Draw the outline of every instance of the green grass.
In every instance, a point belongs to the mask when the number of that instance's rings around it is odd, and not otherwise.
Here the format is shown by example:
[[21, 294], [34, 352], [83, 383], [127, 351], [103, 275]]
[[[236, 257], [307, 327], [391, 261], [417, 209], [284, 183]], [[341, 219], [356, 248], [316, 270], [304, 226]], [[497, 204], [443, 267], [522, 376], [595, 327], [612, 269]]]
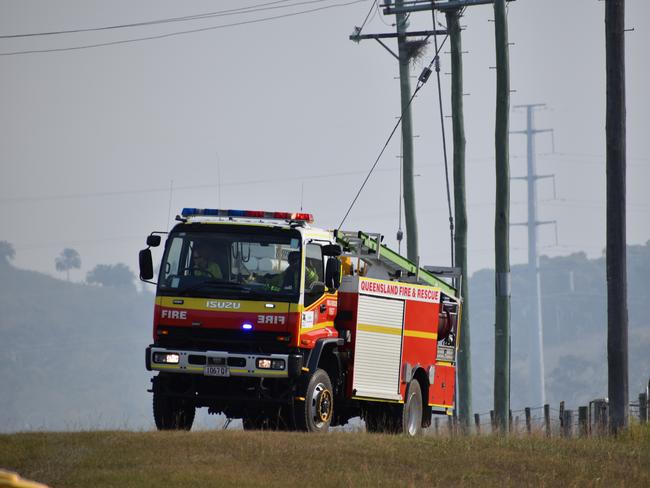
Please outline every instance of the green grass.
[[618, 438], [568, 439], [535, 437], [503, 438], [489, 436], [461, 438], [441, 438], [428, 436], [412, 439], [397, 436], [371, 435], [363, 433], [334, 433], [323, 435], [292, 433], [227, 431], [179, 432], [140, 432], [20, 433], [0, 436], [0, 467], [19, 472], [23, 477], [46, 483], [53, 487], [121, 487], [266, 486], [555, 486], [650, 486], [650, 426], [634, 428]]

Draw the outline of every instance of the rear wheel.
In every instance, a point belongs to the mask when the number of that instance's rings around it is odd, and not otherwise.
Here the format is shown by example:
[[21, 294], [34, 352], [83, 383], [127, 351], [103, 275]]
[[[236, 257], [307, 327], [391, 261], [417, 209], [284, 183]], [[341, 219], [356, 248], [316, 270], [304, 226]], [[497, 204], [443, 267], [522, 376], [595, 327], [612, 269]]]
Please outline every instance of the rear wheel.
[[331, 422], [334, 406], [332, 385], [328, 375], [323, 369], [317, 369], [310, 378], [305, 392], [304, 401], [297, 401], [294, 407], [295, 413], [296, 427], [300, 430], [311, 432], [326, 432], [329, 428]]
[[180, 399], [169, 396], [154, 390], [153, 397], [153, 413], [156, 426], [160, 430], [190, 430], [192, 426], [195, 415], [195, 407]]
[[363, 415], [366, 426], [366, 431], [372, 433], [401, 434], [412, 436], [420, 435], [422, 433], [423, 411], [422, 396], [420, 384], [417, 380], [412, 379], [407, 388], [404, 405], [389, 404], [385, 403], [371, 405], [365, 410]]
[[407, 389], [406, 398], [403, 409], [402, 416], [402, 432], [407, 435], [412, 436], [420, 435], [422, 432], [422, 425], [423, 409], [421, 388], [419, 382], [415, 379], [410, 381]]

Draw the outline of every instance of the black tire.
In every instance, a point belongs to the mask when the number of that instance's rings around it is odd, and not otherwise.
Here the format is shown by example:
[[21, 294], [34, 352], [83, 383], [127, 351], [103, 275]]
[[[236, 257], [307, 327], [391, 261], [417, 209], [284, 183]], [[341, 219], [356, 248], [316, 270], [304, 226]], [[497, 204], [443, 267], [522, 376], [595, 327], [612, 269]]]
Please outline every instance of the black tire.
[[409, 383], [406, 394], [405, 402], [403, 407], [401, 423], [402, 427], [401, 431], [406, 435], [411, 436], [422, 435], [422, 428], [423, 406], [421, 388], [419, 383], [416, 379], [412, 379]]
[[154, 390], [153, 397], [153, 413], [156, 426], [158, 430], [190, 430], [194, 421], [195, 413], [195, 407], [186, 403], [182, 400], [168, 396], [158, 391]]
[[296, 401], [294, 407], [295, 425], [298, 430], [310, 432], [327, 432], [331, 423], [334, 406], [334, 400], [333, 391], [330, 379], [327, 373], [321, 369], [317, 369], [310, 377], [304, 396], [305, 400]]

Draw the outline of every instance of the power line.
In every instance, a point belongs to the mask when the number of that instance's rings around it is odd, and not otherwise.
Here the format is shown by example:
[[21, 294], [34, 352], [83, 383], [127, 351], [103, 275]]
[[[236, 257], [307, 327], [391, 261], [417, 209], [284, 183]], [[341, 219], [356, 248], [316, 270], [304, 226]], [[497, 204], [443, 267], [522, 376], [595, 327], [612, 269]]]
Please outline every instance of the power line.
[[[206, 189], [227, 186], [238, 186], [279, 182], [298, 181], [314, 179], [331, 178], [338, 178], [346, 176], [352, 176], [365, 173], [365, 171], [349, 171], [343, 172], [284, 177], [250, 180], [240, 180], [222, 183], [194, 185], [174, 186], [174, 191]], [[39, 196], [0, 197], [0, 204], [36, 201], [61, 200], [80, 198], [87, 198], [124, 195], [144, 193], [155, 193], [168, 192], [170, 188], [168, 187], [160, 187], [129, 190], [117, 190], [87, 193], [66, 194]], [[385, 168], [377, 171], [397, 171], [399, 168]]]
[[436, 11], [432, 7], [432, 17], [434, 33], [434, 44], [436, 55], [434, 59], [437, 82], [437, 90], [439, 106], [439, 113], [443, 151], [447, 201], [448, 207], [448, 214], [450, 237], [451, 267], [455, 266], [454, 245], [454, 220], [452, 214], [451, 195], [449, 178], [446, 137], [444, 121], [442, 94], [440, 71], [440, 60], [438, 54], [438, 44], [436, 30]]
[[[240, 8], [223, 10], [198, 14], [131, 23], [97, 27], [71, 29], [67, 30], [51, 31], [33, 33], [6, 35], [0, 35], [0, 39], [29, 38], [27, 37], [47, 36], [98, 31], [109, 30], [156, 25], [167, 23], [180, 22], [240, 14], [245, 13], [252, 13], [266, 10], [291, 7], [304, 4], [321, 2], [327, 0], [314, 0], [301, 2], [291, 5], [275, 5], [280, 3], [285, 3], [292, 0], [276, 0], [276, 1]], [[270, 5], [276, 6], [268, 7]]]
[[373, 0], [373, 3], [370, 8], [361, 26], [360, 26], [358, 30], [358, 34], [360, 34], [368, 21], [372, 13], [375, 12], [375, 7], [377, 4], [377, 0]]
[[[400, 125], [405, 114], [402, 112], [375, 161], [350, 205], [337, 229], [341, 229], [344, 223], [376, 167], [397, 129]], [[431, 67], [435, 61], [445, 43], [449, 36], [446, 36], [440, 46], [436, 51], [434, 57], [429, 64], [429, 66], [424, 69], [418, 80], [418, 83], [406, 106], [409, 108], [413, 100], [419, 91], [426, 82], [431, 72]]]
[[365, 2], [368, 0], [352, 0], [345, 2], [329, 5], [273, 16], [250, 20], [236, 22], [188, 30], [129, 39], [125, 39], [113, 41], [69, 47], [16, 51], [0, 53], [0, 56], [8, 56], [32, 54], [70, 51], [95, 48], [137, 42], [160, 39], [226, 28], [259, 23], [311, 13], [336, 8], [348, 6], [359, 3]]

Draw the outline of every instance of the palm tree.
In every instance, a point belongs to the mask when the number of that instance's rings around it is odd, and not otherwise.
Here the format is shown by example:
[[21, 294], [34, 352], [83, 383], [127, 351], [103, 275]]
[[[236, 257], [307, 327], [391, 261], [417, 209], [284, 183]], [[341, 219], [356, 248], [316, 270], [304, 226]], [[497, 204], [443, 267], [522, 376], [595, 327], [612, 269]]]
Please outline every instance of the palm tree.
[[67, 281], [69, 281], [69, 273], [70, 269], [79, 269], [81, 265], [81, 259], [79, 253], [75, 250], [71, 248], [65, 248], [61, 253], [55, 260], [56, 270], [61, 272], [65, 271]]
[[15, 255], [15, 251], [12, 244], [7, 241], [0, 241], [0, 265], [9, 263], [9, 260], [13, 259]]

